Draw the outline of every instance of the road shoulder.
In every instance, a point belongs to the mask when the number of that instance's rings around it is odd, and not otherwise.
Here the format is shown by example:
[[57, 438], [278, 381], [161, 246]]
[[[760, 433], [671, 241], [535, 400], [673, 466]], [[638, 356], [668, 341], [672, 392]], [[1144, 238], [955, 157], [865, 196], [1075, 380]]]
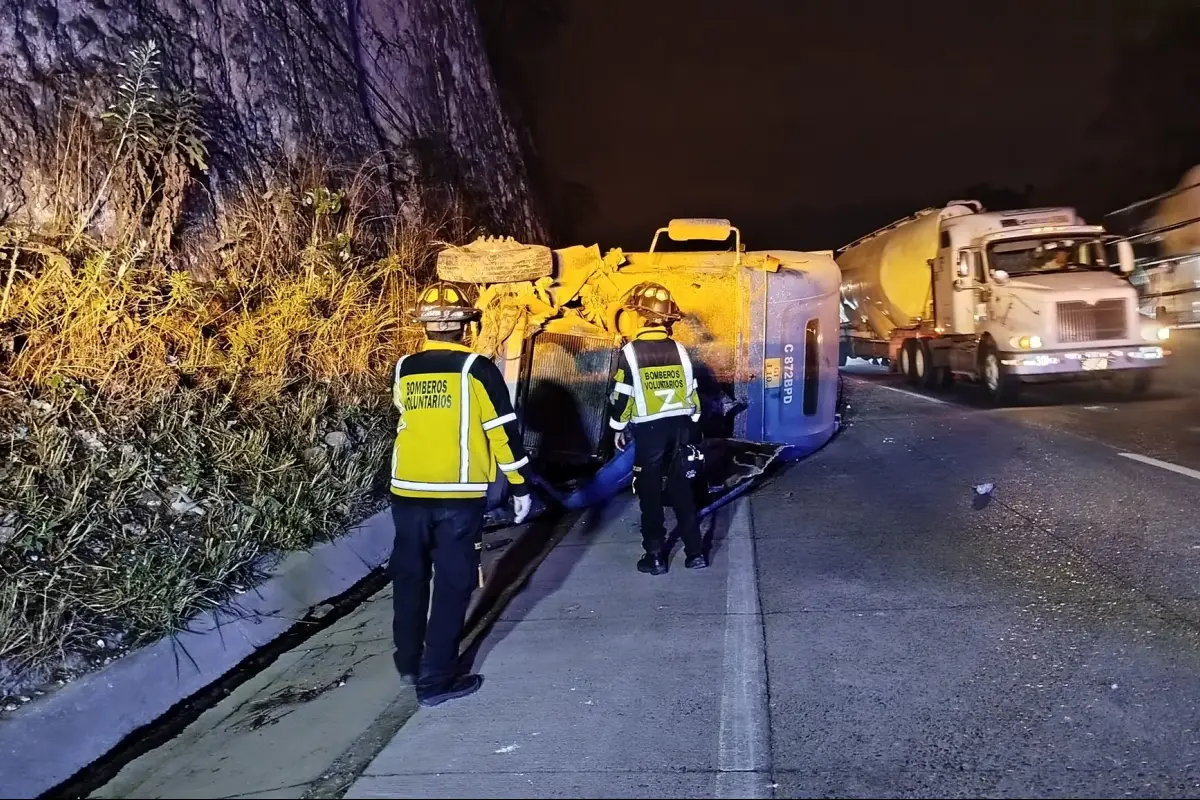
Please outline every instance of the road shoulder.
[[[400, 686], [391, 661], [391, 587], [380, 590], [336, 623], [286, 652], [188, 725], [179, 735], [125, 765], [116, 776], [94, 791], [92, 797], [193, 797], [201, 787], [204, 796], [337, 797], [416, 709], [415, 697]], [[485, 533], [484, 561], [488, 581], [472, 602], [466, 646], [483, 633], [532, 567], [566, 531], [568, 521], [549, 518], [522, 527]]]

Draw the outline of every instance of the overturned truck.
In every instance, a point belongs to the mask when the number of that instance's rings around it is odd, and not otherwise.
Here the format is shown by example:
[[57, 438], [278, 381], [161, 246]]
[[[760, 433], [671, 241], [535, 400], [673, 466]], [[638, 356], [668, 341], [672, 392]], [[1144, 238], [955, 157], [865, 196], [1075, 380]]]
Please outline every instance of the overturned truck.
[[[669, 288], [685, 316], [674, 327], [674, 335], [693, 355], [701, 400], [708, 493], [702, 506], [709, 511], [739, 493], [774, 460], [799, 458], [819, 448], [837, 431], [839, 272], [831, 252], [745, 251], [739, 230], [726, 220], [677, 219], [655, 233], [647, 252], [610, 251], [602, 256], [597, 246], [556, 249], [491, 237], [442, 251], [438, 260], [439, 278], [479, 286], [476, 304], [484, 313], [474, 336], [474, 349], [493, 359], [502, 370], [523, 427], [524, 442], [547, 494], [565, 506], [577, 508], [605, 501], [629, 484], [633, 451], [615, 452], [607, 424], [610, 384], [619, 347], [636, 332], [637, 320], [623, 308], [626, 295], [636, 284], [651, 279]], [[696, 250], [696, 242], [710, 242], [706, 249]]]

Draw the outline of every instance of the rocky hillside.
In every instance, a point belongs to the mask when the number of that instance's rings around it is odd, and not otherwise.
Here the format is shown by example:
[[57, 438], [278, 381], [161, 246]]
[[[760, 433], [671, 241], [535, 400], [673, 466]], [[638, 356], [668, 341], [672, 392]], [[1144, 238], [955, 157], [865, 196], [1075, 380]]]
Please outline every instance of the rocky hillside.
[[395, 421], [388, 388], [393, 364], [423, 336], [405, 315], [443, 242], [463, 243], [481, 229], [535, 241], [543, 238], [514, 130], [505, 120], [471, 0], [10, 0], [0, 3], [0, 578], [0, 718], [76, 676], [172, 630], [258, 581], [273, 557], [336, 536], [372, 512], [387, 489], [386, 467]]
[[404, 185], [451, 187], [465, 194], [490, 227], [524, 238], [541, 239], [542, 230], [529, 201], [526, 173], [513, 130], [502, 113], [471, 0], [24, 0], [0, 4], [0, 223], [42, 223], [52, 203], [56, 121], [65, 105], [82, 101], [99, 105], [88, 78], [118, 74], [133, 45], [151, 39], [162, 49], [162, 76], [170, 85], [194, 91], [208, 142], [207, 190], [189, 204], [217, 212], [232, 190], [249, 182], [271, 187], [278, 171], [307, 157], [353, 164], [377, 156], [400, 205], [414, 202]]

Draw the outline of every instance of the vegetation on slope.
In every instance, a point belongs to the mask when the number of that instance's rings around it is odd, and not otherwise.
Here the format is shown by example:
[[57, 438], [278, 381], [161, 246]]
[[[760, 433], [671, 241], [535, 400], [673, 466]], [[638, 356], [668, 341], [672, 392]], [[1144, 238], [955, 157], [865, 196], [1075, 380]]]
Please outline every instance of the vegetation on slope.
[[0, 228], [0, 670], [0, 695], [25, 693], [38, 682], [65, 677], [172, 630], [193, 614], [247, 587], [271, 553], [307, 547], [361, 519], [379, 502], [393, 422], [387, 389], [391, 364], [420, 337], [403, 314], [439, 240], [464, 241], [460, 216], [443, 212], [438, 222], [410, 223], [387, 211], [394, 204], [379, 169], [292, 168], [289, 186], [245, 193], [214, 215], [221, 236], [203, 251], [186, 229], [186, 202], [202, 190], [207, 141], [195, 99], [162, 86], [153, 43], [132, 53], [108, 111], [98, 118], [77, 107], [64, 109], [49, 186], [50, 212], [38, 228]]

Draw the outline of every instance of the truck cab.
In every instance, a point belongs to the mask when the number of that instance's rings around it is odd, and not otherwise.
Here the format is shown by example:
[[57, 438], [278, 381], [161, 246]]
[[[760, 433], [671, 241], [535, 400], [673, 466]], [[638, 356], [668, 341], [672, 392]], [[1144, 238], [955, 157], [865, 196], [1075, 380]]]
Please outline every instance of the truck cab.
[[1082, 379], [1127, 380], [1134, 392], [1148, 389], [1153, 370], [1163, 364], [1168, 329], [1139, 313], [1136, 290], [1126, 277], [1134, 268], [1133, 250], [1127, 241], [1116, 241], [1117, 264], [1111, 263], [1107, 245], [1113, 238], [1100, 226], [1088, 225], [1071, 207], [1041, 208], [988, 212], [975, 200], [956, 200], [941, 208], [925, 209], [850, 243], [840, 251], [843, 316], [841, 363], [851, 356], [885, 359], [912, 383], [933, 389], [950, 384], [957, 376], [981, 382], [996, 404], [1013, 401], [1021, 384]]
[[638, 331], [638, 318], [625, 310], [630, 291], [649, 280], [668, 288], [685, 316], [673, 325], [672, 336], [688, 349], [698, 386], [708, 473], [728, 491], [771, 460], [799, 458], [823, 446], [840, 426], [836, 364], [840, 274], [831, 251], [750, 250], [743, 245], [740, 230], [727, 219], [679, 218], [656, 230], [647, 251], [610, 250], [602, 256], [597, 245], [553, 249], [506, 240], [483, 239], [438, 253], [438, 277], [481, 286], [475, 302], [483, 313], [471, 346], [500, 367], [521, 424], [523, 443], [538, 474], [573, 482], [574, 489], [559, 499], [568, 509], [590, 505], [610, 496], [631, 479], [633, 449], [613, 453], [613, 434], [608, 421], [613, 378], [620, 346]]
[[981, 379], [990, 394], [1013, 396], [1019, 384], [1078, 377], [1111, 377], [1119, 371], [1134, 370], [1134, 388], [1143, 390], [1149, 386], [1149, 369], [1162, 363], [1168, 329], [1140, 316], [1135, 288], [1120, 274], [1132, 271], [1131, 253], [1126, 264], [1109, 264], [1104, 227], [1086, 225], [1070, 207], [970, 214], [951, 217], [942, 221], [938, 253], [932, 266], [935, 329], [951, 336], [934, 363], [954, 374]]

